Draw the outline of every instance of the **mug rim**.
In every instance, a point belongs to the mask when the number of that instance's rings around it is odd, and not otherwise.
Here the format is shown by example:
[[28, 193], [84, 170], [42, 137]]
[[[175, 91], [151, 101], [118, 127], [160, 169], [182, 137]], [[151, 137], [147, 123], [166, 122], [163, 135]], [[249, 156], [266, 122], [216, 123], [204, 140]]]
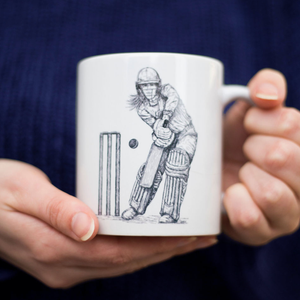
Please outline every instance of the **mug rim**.
[[109, 58], [122, 57], [131, 56], [131, 57], [139, 55], [142, 56], [147, 56], [152, 55], [150, 56], [159, 55], [178, 56], [197, 59], [208, 60], [215, 63], [220, 64], [222, 68], [223, 66], [223, 62], [218, 59], [211, 57], [202, 55], [194, 54], [183, 53], [171, 52], [121, 52], [119, 53], [112, 53], [96, 55], [90, 56], [82, 59], [78, 62], [78, 66], [87, 61], [94, 60]]

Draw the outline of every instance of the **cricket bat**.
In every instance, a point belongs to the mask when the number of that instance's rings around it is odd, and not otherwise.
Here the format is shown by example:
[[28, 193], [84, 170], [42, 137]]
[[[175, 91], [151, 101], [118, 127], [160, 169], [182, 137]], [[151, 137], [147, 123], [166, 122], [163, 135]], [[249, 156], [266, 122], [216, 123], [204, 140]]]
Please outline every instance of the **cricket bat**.
[[[153, 185], [154, 179], [158, 169], [159, 165], [164, 149], [165, 148], [159, 147], [153, 142], [150, 149], [146, 163], [143, 176], [142, 177], [140, 182], [140, 186], [145, 188], [149, 188]], [[168, 120], [165, 120], [163, 124], [163, 128], [167, 128], [168, 124]]]

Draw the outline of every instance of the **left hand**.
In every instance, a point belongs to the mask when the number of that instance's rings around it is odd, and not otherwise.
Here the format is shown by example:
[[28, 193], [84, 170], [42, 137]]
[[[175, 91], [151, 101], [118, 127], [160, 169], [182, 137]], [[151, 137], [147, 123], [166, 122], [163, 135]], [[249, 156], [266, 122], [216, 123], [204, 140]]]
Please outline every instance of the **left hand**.
[[163, 148], [165, 148], [171, 145], [175, 137], [175, 134], [171, 132], [171, 136], [168, 139], [156, 138], [156, 135], [154, 141], [157, 146]]
[[211, 246], [217, 242], [214, 236], [187, 237], [141, 237], [96, 235], [99, 226], [97, 218], [91, 209], [78, 199], [67, 194], [53, 186], [46, 175], [41, 170], [22, 162], [0, 159], [0, 258], [4, 259], [25, 271], [52, 288], [66, 288], [87, 280], [118, 276], [129, 273], [168, 259], [175, 256]]
[[257, 107], [252, 107], [241, 101], [236, 103], [225, 116], [224, 125], [224, 151], [223, 174], [224, 205], [228, 214], [223, 216], [223, 229], [226, 234], [237, 241], [251, 245], [262, 245], [279, 236], [290, 234], [299, 228], [300, 210], [299, 200], [300, 194], [300, 113], [296, 109], [283, 107], [283, 104], [287, 90], [284, 76], [279, 72], [268, 69], [264, 69], [256, 74], [248, 84], [251, 96]]

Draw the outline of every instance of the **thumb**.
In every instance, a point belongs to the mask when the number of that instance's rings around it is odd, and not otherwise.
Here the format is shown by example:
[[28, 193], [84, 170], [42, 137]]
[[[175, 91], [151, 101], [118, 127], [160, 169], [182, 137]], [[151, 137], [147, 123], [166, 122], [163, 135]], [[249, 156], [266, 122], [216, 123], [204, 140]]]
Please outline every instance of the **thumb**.
[[98, 222], [97, 218], [91, 209], [78, 199], [64, 192], [53, 186], [46, 175], [40, 170], [30, 165], [19, 162], [8, 161], [4, 163], [3, 170], [7, 169], [6, 182], [13, 197], [8, 197], [11, 199], [10, 206], [15, 210], [35, 217], [43, 221], [56, 229], [65, 235], [77, 241], [86, 241], [92, 239], [96, 234], [98, 230]]
[[248, 84], [249, 89], [251, 98], [255, 103], [258, 107], [266, 109], [273, 108], [282, 105], [286, 97], [287, 91], [287, 84], [285, 78], [282, 73], [278, 71], [270, 69], [263, 69], [256, 74], [250, 81]]

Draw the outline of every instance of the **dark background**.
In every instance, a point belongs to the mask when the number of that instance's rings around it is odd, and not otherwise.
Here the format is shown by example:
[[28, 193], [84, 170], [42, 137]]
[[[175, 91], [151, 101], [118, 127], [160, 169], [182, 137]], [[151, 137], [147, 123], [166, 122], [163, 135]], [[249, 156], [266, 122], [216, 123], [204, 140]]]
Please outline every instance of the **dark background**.
[[[172, 0], [149, 1], [137, 0], [88, 0], [84, 1], [46, 0], [0, 0], [0, 157], [22, 160], [41, 168], [50, 178], [54, 185], [71, 194], [75, 193], [75, 123], [76, 65], [79, 60], [92, 55], [126, 52], [173, 52], [206, 55], [219, 59], [225, 64], [225, 84], [246, 84], [257, 71], [263, 68], [273, 68], [282, 72], [288, 80], [287, 106], [300, 107], [300, 71], [300, 2], [288, 0]], [[120, 278], [89, 282], [65, 291], [50, 290], [35, 280], [2, 262], [0, 290], [9, 292], [6, 299], [87, 299], [88, 295], [93, 299], [252, 299], [299, 299], [299, 270], [300, 258], [299, 231], [290, 236], [278, 239], [267, 246], [255, 248], [236, 244], [222, 235], [218, 245], [210, 249], [195, 252]]]

